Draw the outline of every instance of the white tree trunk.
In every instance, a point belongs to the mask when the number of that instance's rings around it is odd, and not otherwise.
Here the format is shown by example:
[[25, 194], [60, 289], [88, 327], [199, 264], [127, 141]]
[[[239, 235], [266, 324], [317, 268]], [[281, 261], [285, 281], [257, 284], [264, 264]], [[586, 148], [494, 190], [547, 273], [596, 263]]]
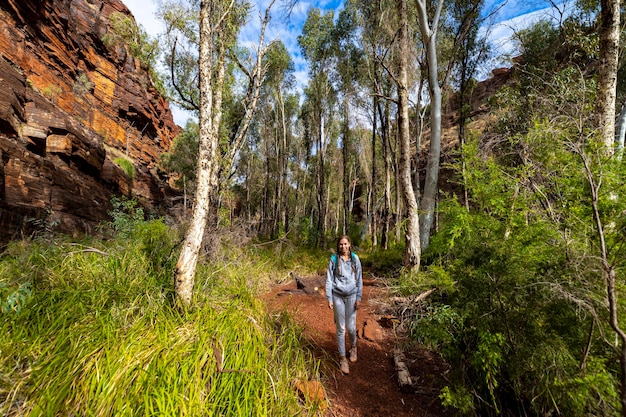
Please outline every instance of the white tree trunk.
[[425, 0], [416, 0], [419, 27], [426, 50], [426, 56], [428, 67], [428, 78], [430, 101], [430, 123], [431, 127], [430, 138], [430, 146], [423, 194], [420, 203], [421, 216], [420, 221], [420, 238], [422, 249], [426, 249], [429, 244], [430, 234], [434, 224], [435, 213], [438, 190], [438, 181], [441, 147], [441, 110], [442, 102], [438, 76], [438, 65], [436, 41], [437, 26], [442, 7], [442, 0], [437, 1], [437, 10], [433, 19], [432, 28], [428, 22], [428, 17]]
[[221, 161], [230, 164], [245, 135], [256, 107], [263, 78], [266, 70], [262, 63], [264, 54], [269, 50], [264, 43], [265, 28], [269, 20], [269, 11], [274, 2], [270, 2], [262, 21], [259, 45], [257, 51], [257, 59], [253, 72], [247, 74], [250, 85], [246, 102], [250, 103], [236, 134], [231, 148], [222, 161], [218, 151], [219, 139], [219, 131], [222, 115], [222, 106], [226, 64], [226, 44], [229, 34], [234, 29], [229, 26], [228, 17], [235, 4], [234, 0], [228, 1], [223, 4], [214, 0], [202, 0], [200, 6], [199, 84], [200, 92], [199, 131], [199, 150], [195, 201], [189, 228], [185, 237], [174, 274], [175, 291], [177, 299], [182, 306], [189, 306], [193, 295], [194, 279], [205, 229], [210, 213], [213, 194], [219, 189], [219, 176]]
[[413, 190], [411, 175], [411, 158], [408, 101], [408, 92], [407, 88], [408, 80], [407, 70], [408, 64], [408, 24], [406, 0], [398, 0], [398, 6], [399, 18], [401, 27], [398, 35], [399, 53], [398, 96], [398, 130], [400, 141], [400, 179], [407, 218], [405, 235], [406, 243], [404, 264], [412, 270], [419, 269], [421, 254], [421, 247], [419, 233], [419, 223], [418, 208], [415, 194]]
[[213, 125], [214, 121], [212, 112], [215, 108], [213, 101], [213, 53], [214, 49], [213, 40], [213, 30], [208, 1], [202, 1], [200, 15], [200, 50], [199, 55], [200, 77], [199, 149], [199, 158], [197, 171], [196, 192], [191, 221], [175, 268], [175, 290], [177, 299], [185, 306], [190, 305], [193, 291], [195, 273], [210, 206], [210, 188], [215, 152], [216, 138], [212, 136], [215, 129]]
[[606, 152], [612, 155], [614, 148], [615, 130], [616, 89], [617, 81], [619, 36], [620, 36], [620, 0], [601, 0], [600, 39], [600, 62], [598, 75], [597, 92], [597, 104], [598, 126], [602, 133], [602, 139], [604, 143]]

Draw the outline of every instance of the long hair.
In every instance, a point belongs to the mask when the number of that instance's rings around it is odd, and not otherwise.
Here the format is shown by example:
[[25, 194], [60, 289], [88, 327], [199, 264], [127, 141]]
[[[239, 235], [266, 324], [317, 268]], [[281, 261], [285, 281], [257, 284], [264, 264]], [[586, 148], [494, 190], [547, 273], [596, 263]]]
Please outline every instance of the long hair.
[[341, 240], [346, 239], [349, 244], [348, 251], [352, 265], [352, 269], [356, 274], [356, 268], [355, 261], [353, 256], [351, 238], [347, 235], [341, 235], [337, 241], [336, 254], [337, 258], [336, 267], [336, 272], [338, 276], [341, 272], [341, 262], [340, 257], [341, 257], [339, 244]]
[[344, 235], [340, 237], [339, 238], [337, 241], [336, 252], [339, 257], [340, 251], [340, 249], [339, 244], [342, 239], [346, 239], [348, 241], [349, 245], [349, 253], [353, 252], [352, 251], [352, 246], [350, 237], [348, 235]]

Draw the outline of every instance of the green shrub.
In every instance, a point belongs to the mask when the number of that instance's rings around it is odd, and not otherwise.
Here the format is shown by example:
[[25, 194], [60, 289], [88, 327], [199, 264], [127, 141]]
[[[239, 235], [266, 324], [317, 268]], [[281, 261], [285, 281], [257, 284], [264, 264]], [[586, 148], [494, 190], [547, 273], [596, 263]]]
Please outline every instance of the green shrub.
[[[571, 125], [561, 126], [547, 120], [535, 120], [526, 133], [510, 137], [488, 152], [476, 141], [468, 143], [464, 150], [465, 181], [470, 199], [469, 210], [453, 197], [442, 200], [439, 205], [439, 230], [425, 255], [427, 269], [417, 274], [407, 274], [401, 277], [401, 290], [416, 294], [430, 286], [438, 289], [424, 314], [417, 317], [412, 330], [413, 337], [440, 351], [451, 367], [447, 389], [440, 394], [444, 403], [467, 415], [616, 415], [619, 408], [619, 370], [616, 349], [603, 337], [613, 332], [606, 318], [606, 288], [599, 259], [597, 225], [593, 222], [587, 178], [580, 151], [584, 152], [591, 173], [603, 182], [598, 204], [611, 259], [620, 277], [623, 272], [623, 214], [625, 209], [623, 166], [613, 160], [602, 160], [597, 145], [576, 143], [571, 139], [580, 137]], [[617, 294], [623, 294], [624, 287], [618, 283]], [[622, 300], [618, 314], [622, 318], [624, 305]]]
[[0, 309], [4, 314], [13, 313], [20, 313], [23, 308], [32, 297], [31, 284], [30, 282], [21, 283], [17, 288], [9, 288], [6, 283], [0, 282]]
[[122, 237], [130, 237], [137, 225], [142, 223], [145, 219], [143, 208], [141, 207], [136, 199], [129, 199], [123, 196], [121, 198], [115, 197], [110, 198], [113, 210], [108, 213], [112, 220], [110, 224], [113, 229]]

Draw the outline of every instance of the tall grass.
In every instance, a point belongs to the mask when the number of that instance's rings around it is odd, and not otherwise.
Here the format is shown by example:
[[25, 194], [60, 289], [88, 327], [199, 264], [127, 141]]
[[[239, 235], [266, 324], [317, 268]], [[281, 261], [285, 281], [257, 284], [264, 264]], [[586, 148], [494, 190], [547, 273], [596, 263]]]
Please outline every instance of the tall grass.
[[239, 255], [221, 264], [203, 265], [198, 272], [194, 308], [183, 314], [171, 309], [174, 237], [158, 222], [145, 222], [131, 237], [107, 242], [93, 241], [78, 245], [63, 241], [47, 242], [42, 241], [18, 242], [9, 246], [0, 259], [0, 302], [7, 304], [10, 295], [27, 283], [29, 289], [19, 300], [19, 308], [3, 309], [0, 327], [0, 414], [11, 416], [51, 416], [70, 415], [93, 416], [145, 416], [149, 415], [200, 416], [222, 415], [271, 416], [316, 414], [318, 405], [305, 403], [293, 388], [296, 380], [317, 378], [318, 366], [303, 345], [299, 330], [289, 316], [270, 317], [257, 297], [260, 284], [255, 274], [260, 273], [258, 259]]

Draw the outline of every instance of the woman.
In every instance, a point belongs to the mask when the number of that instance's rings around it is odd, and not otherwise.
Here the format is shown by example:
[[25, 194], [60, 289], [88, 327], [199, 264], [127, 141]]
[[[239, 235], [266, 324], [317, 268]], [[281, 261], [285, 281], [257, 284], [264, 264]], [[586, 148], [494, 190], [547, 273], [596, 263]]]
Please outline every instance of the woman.
[[336, 335], [340, 359], [340, 369], [345, 374], [349, 374], [349, 366], [346, 356], [345, 331], [347, 326], [351, 347], [349, 354], [350, 362], [357, 362], [357, 352], [356, 313], [362, 297], [362, 270], [361, 263], [357, 255], [352, 252], [350, 237], [342, 236], [338, 241], [336, 254], [332, 255], [328, 267], [326, 281], [326, 295], [329, 308], [334, 310], [334, 318], [336, 326]]

